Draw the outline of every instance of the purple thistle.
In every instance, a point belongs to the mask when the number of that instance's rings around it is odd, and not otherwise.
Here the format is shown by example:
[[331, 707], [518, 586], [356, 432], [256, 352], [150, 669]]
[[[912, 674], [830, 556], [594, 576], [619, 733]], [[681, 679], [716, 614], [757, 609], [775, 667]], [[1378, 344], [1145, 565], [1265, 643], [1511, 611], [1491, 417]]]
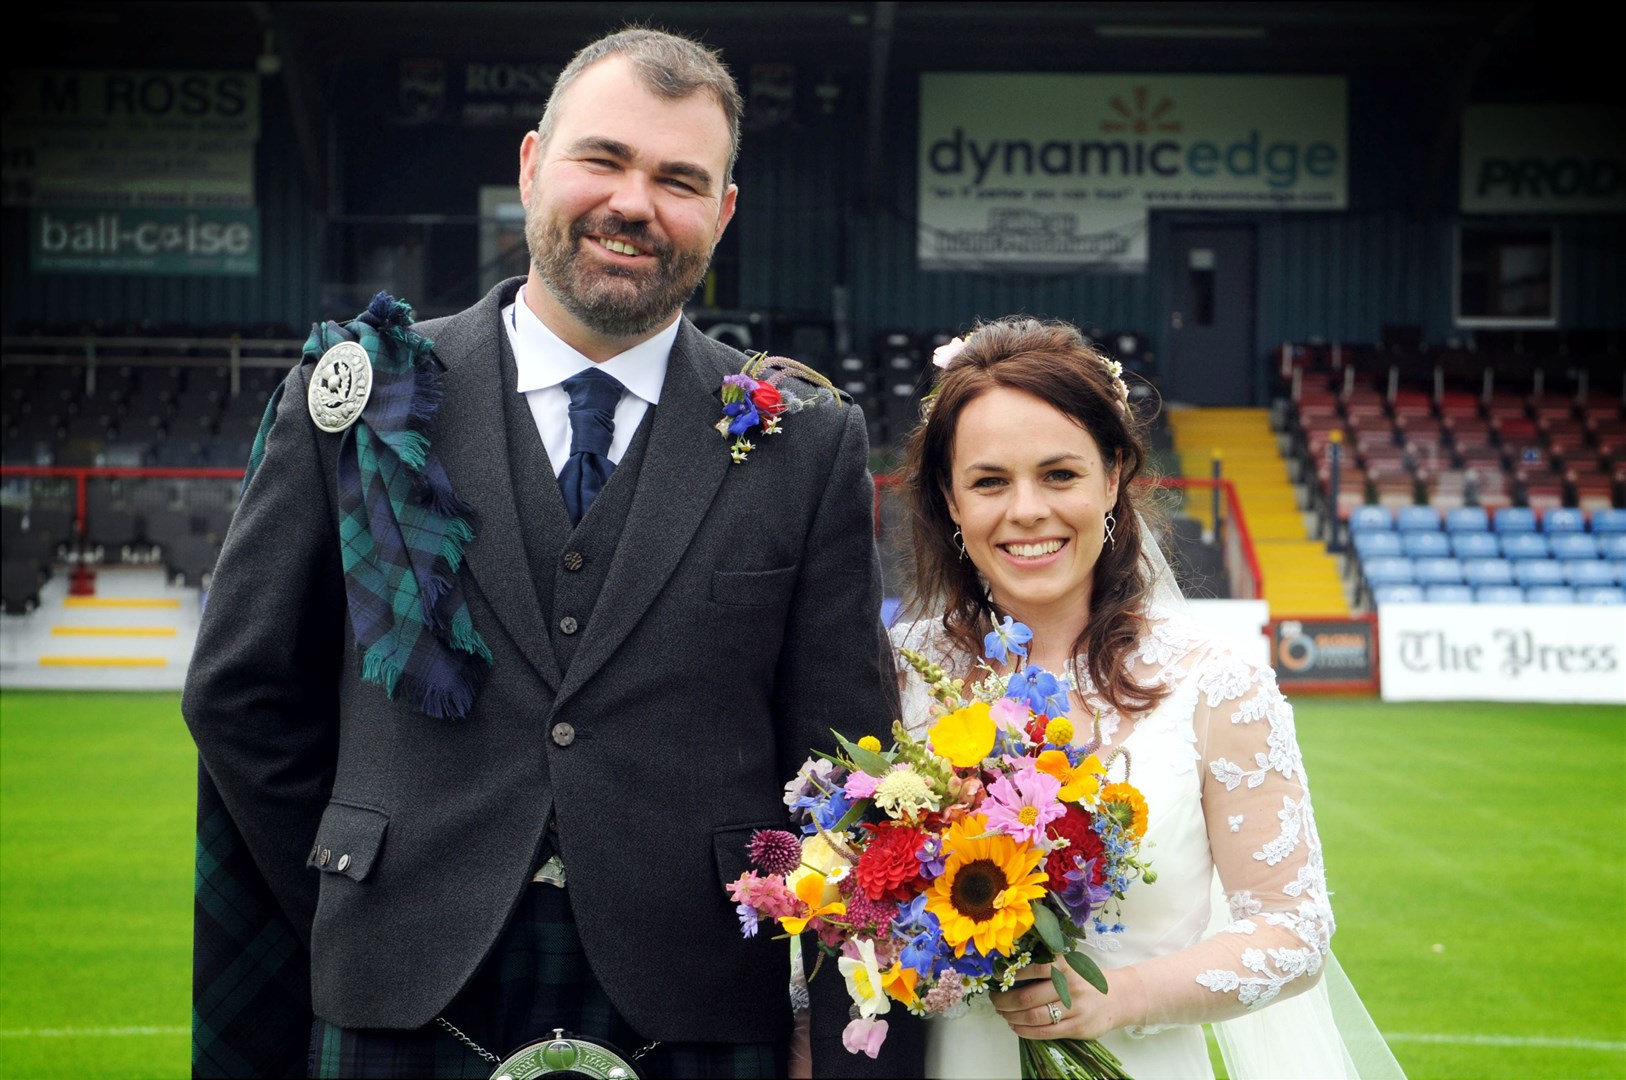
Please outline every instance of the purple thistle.
[[788, 875], [799, 867], [801, 862], [801, 844], [796, 836], [784, 830], [757, 830], [752, 835], [748, 848], [748, 855], [753, 864], [768, 874]]

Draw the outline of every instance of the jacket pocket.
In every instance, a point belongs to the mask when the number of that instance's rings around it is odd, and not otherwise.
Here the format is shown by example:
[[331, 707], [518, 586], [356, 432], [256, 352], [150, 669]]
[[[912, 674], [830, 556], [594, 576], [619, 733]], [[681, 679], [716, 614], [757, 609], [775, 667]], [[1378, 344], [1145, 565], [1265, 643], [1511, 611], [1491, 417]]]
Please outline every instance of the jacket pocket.
[[374, 808], [332, 800], [325, 810], [306, 865], [329, 874], [339, 874], [359, 882], [368, 876], [380, 853], [389, 820], [388, 813]]
[[715, 571], [712, 578], [711, 595], [713, 602], [729, 606], [746, 607], [764, 607], [783, 604], [788, 600], [794, 589], [799, 567], [790, 567], [758, 571]]
[[714, 858], [720, 881], [725, 886], [735, 881], [753, 868], [748, 855], [748, 844], [753, 833], [759, 830], [784, 830], [787, 822], [783, 819], [752, 824], [723, 826], [713, 832]]

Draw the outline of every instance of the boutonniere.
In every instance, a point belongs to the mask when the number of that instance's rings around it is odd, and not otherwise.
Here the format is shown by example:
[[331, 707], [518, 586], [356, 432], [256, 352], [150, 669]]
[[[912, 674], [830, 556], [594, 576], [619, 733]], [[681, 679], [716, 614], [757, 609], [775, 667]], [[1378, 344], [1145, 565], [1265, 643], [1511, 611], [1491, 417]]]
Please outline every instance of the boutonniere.
[[[835, 387], [823, 375], [801, 363], [784, 357], [771, 357], [759, 352], [750, 358], [739, 373], [725, 376], [721, 389], [724, 417], [714, 426], [724, 438], [734, 440], [729, 450], [734, 463], [743, 463], [756, 446], [748, 437], [753, 430], [759, 430], [762, 436], [779, 435], [785, 431], [780, 417], [820, 402], [837, 400]], [[791, 376], [812, 384], [812, 393], [797, 394], [787, 382]]]

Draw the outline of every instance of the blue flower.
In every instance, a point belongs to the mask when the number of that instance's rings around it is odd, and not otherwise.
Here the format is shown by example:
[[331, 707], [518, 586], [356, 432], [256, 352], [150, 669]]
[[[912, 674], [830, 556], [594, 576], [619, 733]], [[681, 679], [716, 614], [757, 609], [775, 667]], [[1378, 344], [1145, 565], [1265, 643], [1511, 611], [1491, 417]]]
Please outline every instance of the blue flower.
[[805, 796], [796, 800], [793, 809], [805, 809], [810, 813], [811, 821], [802, 827], [802, 833], [810, 835], [816, 833], [822, 828], [827, 831], [834, 830], [836, 826], [851, 808], [852, 803], [840, 789], [833, 789], [829, 795]]
[[[929, 879], [939, 877], [947, 867], [943, 854], [941, 837], [929, 835], [916, 855], [921, 864], [921, 875]], [[920, 903], [924, 904], [924, 896], [919, 896], [915, 899]]]
[[967, 977], [993, 976], [993, 959], [980, 955], [974, 944], [968, 943], [964, 955], [950, 961], [950, 967]]
[[1009, 654], [1026, 657], [1027, 653], [1026, 644], [1032, 640], [1032, 630], [1023, 624], [1014, 622], [1012, 617], [1006, 616], [1002, 624], [986, 635], [984, 643], [985, 654], [988, 658], [1002, 663], [1006, 662]]
[[1095, 859], [1085, 860], [1075, 855], [1074, 859], [1076, 868], [1064, 874], [1067, 882], [1061, 893], [1061, 899], [1068, 909], [1076, 925], [1083, 928], [1087, 923], [1092, 910], [1108, 899], [1111, 894], [1109, 889], [1094, 884], [1092, 880]]
[[760, 416], [753, 403], [747, 398], [746, 400], [724, 404], [724, 416], [731, 419], [727, 429], [729, 435], [741, 436], [760, 423]]
[[749, 938], [756, 936], [758, 931], [758, 910], [750, 904], [741, 903], [736, 906], [736, 911], [740, 920], [743, 936]]
[[1068, 687], [1052, 674], [1040, 668], [1029, 668], [1013, 674], [1010, 678], [1005, 696], [1024, 704], [1034, 713], [1054, 718], [1066, 714], [1068, 710]]

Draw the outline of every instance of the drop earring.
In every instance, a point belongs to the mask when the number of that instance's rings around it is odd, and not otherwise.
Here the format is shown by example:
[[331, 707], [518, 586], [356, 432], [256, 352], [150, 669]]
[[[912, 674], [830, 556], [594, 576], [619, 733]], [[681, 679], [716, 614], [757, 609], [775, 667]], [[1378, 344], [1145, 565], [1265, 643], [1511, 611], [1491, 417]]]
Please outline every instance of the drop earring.
[[960, 560], [964, 561], [966, 557], [966, 549], [961, 530], [957, 527], [953, 533], [952, 540], [958, 550]]
[[1105, 537], [1109, 545], [1115, 548], [1115, 539], [1114, 534], [1115, 518], [1113, 514], [1109, 512], [1105, 518]]

